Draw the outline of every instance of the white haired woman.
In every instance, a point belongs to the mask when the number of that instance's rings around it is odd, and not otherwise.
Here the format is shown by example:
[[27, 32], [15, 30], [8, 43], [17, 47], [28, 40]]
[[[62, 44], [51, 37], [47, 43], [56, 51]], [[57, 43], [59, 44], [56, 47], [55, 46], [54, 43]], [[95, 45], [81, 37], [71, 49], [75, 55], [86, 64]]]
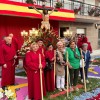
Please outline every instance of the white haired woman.
[[63, 48], [64, 50], [63, 46], [63, 42], [59, 41], [57, 44], [56, 57], [56, 85], [58, 90], [60, 91], [65, 90], [64, 85], [65, 87], [65, 65], [64, 56], [64, 52]]
[[[41, 55], [41, 60], [42, 66], [43, 67], [39, 66], [39, 55], [38, 48], [39, 48], [37, 43], [32, 43], [30, 49], [31, 49], [29, 53], [28, 51], [26, 54], [25, 60], [26, 66], [27, 75], [28, 79], [28, 92], [29, 100], [34, 100], [32, 99], [37, 100], [41, 100], [41, 93], [40, 78], [40, 68], [43, 70], [45, 66], [45, 60], [42, 54]], [[44, 95], [46, 95], [46, 91], [44, 79], [44, 71], [42, 71], [42, 75], [43, 85], [43, 89]]]

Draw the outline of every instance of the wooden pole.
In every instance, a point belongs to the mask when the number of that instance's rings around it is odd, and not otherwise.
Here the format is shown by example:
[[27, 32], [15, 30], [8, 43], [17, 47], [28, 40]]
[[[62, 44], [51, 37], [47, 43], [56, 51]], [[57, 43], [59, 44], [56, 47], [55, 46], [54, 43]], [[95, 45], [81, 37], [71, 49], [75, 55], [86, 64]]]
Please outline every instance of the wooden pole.
[[[42, 100], [43, 100], [43, 91], [42, 78], [42, 68], [40, 68], [40, 80], [41, 90], [41, 94]], [[41, 54], [39, 54], [39, 67], [42, 67], [41, 60]]]
[[55, 86], [55, 73], [56, 61], [56, 50], [54, 50], [54, 88]]
[[[86, 81], [85, 74], [84, 65], [85, 67], [84, 63], [84, 59], [82, 57], [82, 65], [83, 77], [84, 85], [85, 93], [87, 91], [86, 86]], [[81, 53], [82, 56], [82, 49], [80, 49]]]
[[[69, 90], [68, 92], [69, 88], [69, 69], [67, 64], [67, 98], [69, 94]], [[68, 50], [66, 56], [66, 60], [68, 63]]]

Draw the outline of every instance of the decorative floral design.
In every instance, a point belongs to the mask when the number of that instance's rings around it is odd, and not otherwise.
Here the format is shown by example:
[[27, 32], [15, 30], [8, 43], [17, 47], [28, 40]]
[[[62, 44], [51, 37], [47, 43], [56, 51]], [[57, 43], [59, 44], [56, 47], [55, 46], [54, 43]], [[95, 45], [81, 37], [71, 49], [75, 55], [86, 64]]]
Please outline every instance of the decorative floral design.
[[38, 32], [38, 36], [32, 36], [34, 35], [30, 36], [25, 36], [29, 38], [26, 39], [28, 40], [24, 39], [24, 42], [20, 50], [18, 51], [19, 55], [23, 56], [24, 57], [27, 51], [28, 52], [30, 49], [30, 44], [37, 41], [37, 40], [41, 38], [42, 39], [45, 46], [45, 47], [50, 43], [52, 43], [53, 47], [56, 48], [56, 44], [58, 41], [58, 36], [52, 28], [51, 30], [46, 32], [43, 30], [39, 29]]
[[90, 91], [92, 92], [86, 92], [82, 94], [80, 96], [76, 96], [75, 95], [74, 100], [98, 100], [100, 99], [96, 99], [99, 94], [100, 96], [100, 88], [95, 88], [97, 89]]
[[0, 100], [16, 100], [15, 96], [14, 98], [14, 93], [10, 90], [6, 89], [5, 92], [1, 87], [0, 89]]

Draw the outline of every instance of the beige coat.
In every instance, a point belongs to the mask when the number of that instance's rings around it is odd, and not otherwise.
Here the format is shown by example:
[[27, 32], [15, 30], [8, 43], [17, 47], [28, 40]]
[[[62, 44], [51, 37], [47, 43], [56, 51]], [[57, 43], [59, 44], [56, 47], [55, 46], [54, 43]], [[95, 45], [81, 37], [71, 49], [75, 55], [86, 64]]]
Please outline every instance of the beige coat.
[[65, 66], [60, 65], [56, 63], [56, 75], [60, 76], [64, 76], [65, 74]]
[[58, 50], [57, 48], [56, 53], [56, 75], [60, 76], [64, 76], [65, 74], [65, 66], [63, 64], [61, 65], [62, 62], [64, 62], [63, 57], [63, 52]]

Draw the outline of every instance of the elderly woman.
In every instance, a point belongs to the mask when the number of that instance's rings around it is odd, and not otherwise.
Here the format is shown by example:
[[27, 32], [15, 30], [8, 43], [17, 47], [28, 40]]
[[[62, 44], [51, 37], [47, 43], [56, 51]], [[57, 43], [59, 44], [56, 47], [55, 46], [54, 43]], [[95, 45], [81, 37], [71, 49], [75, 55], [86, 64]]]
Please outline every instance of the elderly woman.
[[[25, 61], [26, 65], [27, 76], [28, 80], [28, 92], [29, 100], [34, 100], [32, 99], [37, 100], [41, 100], [41, 88], [40, 85], [41, 87], [40, 82], [40, 69], [42, 69], [43, 70], [45, 66], [45, 60], [42, 54], [41, 55], [41, 60], [42, 66], [39, 66], [39, 55], [38, 48], [39, 48], [37, 44], [38, 43], [32, 43], [30, 47], [31, 50], [30, 51], [26, 53]], [[46, 90], [45, 86], [44, 82], [45, 84], [44, 79], [44, 73], [42, 73], [43, 87], [43, 91], [45, 96], [46, 94]]]
[[[67, 64], [69, 68], [70, 79], [71, 87], [73, 84], [74, 89], [78, 91], [78, 88], [76, 87], [78, 79], [79, 72], [80, 62], [80, 58], [81, 58], [79, 50], [76, 46], [75, 41], [71, 40], [69, 43], [69, 46], [66, 50], [65, 56], [67, 56], [67, 52], [68, 54], [68, 60]], [[73, 89], [72, 88], [72, 90], [73, 90]]]
[[[86, 82], [89, 83], [88, 78], [88, 70], [91, 58], [90, 53], [90, 51], [86, 49], [88, 49], [88, 44], [87, 43], [83, 43], [82, 48], [82, 53], [84, 57], [85, 63], [85, 69], [84, 67], [85, 71]], [[82, 68], [80, 68], [81, 77], [81, 81], [83, 84], [83, 75]]]
[[48, 44], [46, 54], [45, 52], [46, 64], [47, 64], [46, 67], [46, 73], [45, 77], [46, 81], [46, 87], [48, 91], [54, 91], [55, 88], [54, 83], [54, 67], [53, 69], [54, 65], [54, 52], [53, 45], [52, 44]]
[[60, 40], [57, 44], [56, 57], [56, 85], [58, 90], [60, 91], [65, 90], [64, 85], [65, 87], [65, 67], [64, 54], [64, 49], [63, 51], [64, 47], [63, 49], [63, 44]]

